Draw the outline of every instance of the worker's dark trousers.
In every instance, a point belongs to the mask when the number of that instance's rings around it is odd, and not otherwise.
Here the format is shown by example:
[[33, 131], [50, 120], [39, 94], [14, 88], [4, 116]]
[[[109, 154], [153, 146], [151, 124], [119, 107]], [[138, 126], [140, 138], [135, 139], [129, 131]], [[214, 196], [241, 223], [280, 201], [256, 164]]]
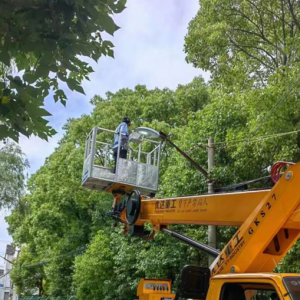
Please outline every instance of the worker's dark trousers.
[[[113, 172], [114, 172], [115, 174], [116, 170], [118, 155], [118, 147], [117, 147], [113, 149], [113, 153], [115, 164]], [[119, 157], [122, 158], [126, 159], [127, 157], [127, 150], [125, 150], [121, 148], [120, 150], [120, 154]]]

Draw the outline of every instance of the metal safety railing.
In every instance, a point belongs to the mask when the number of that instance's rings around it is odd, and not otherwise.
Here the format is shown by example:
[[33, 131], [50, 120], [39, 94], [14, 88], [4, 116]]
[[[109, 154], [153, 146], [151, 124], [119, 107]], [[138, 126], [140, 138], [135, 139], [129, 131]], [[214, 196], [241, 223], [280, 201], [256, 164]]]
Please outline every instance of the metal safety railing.
[[[121, 139], [124, 134], [98, 127], [94, 127], [87, 137], [85, 150], [82, 183], [85, 188], [101, 190], [109, 190], [115, 184], [126, 185], [138, 190], [145, 195], [148, 195], [156, 192], [158, 188], [159, 168], [161, 147], [161, 143], [144, 137], [140, 134], [135, 132], [130, 135], [127, 143], [126, 154], [120, 155], [121, 151]], [[114, 140], [118, 137], [118, 144], [114, 148]]]

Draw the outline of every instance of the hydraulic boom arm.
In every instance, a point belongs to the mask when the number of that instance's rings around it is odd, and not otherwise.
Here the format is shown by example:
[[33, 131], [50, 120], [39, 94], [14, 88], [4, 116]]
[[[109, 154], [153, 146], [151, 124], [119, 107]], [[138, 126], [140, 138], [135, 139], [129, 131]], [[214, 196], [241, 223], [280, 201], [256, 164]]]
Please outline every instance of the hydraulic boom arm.
[[277, 184], [270, 190], [221, 194], [149, 200], [144, 199], [140, 201], [139, 196], [128, 200], [126, 207], [120, 214], [121, 221], [128, 225], [142, 226], [146, 223], [151, 223], [154, 231], [158, 231], [172, 224], [194, 224], [240, 226], [236, 233], [219, 255], [211, 266], [212, 276], [231, 272], [271, 272], [286, 253], [293, 246], [300, 234], [300, 165], [299, 163], [287, 169]]

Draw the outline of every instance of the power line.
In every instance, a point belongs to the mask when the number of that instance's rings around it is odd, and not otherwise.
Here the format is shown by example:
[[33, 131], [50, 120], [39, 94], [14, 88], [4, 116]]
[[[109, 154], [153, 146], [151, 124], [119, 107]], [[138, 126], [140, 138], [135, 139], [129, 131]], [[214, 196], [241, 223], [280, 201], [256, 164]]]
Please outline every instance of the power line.
[[12, 264], [13, 264], [13, 262], [5, 258], [4, 256], [0, 255], [0, 259], [1, 258], [6, 261]]
[[[275, 110], [287, 97], [290, 94], [294, 91], [297, 90], [299, 90], [300, 88], [297, 89], [298, 81], [295, 81], [290, 90], [279, 99], [271, 109], [264, 117], [264, 118], [262, 122], [257, 124], [251, 135], [251, 137], [253, 137], [263, 125], [264, 125], [268, 118]], [[204, 142], [200, 142], [195, 146], [190, 149], [191, 153], [192, 152], [198, 147], [204, 147], [202, 146], [206, 143]], [[225, 144], [227, 142], [222, 142], [218, 143], [214, 143], [215, 145], [223, 143]], [[244, 139], [246, 140], [242, 140], [241, 142], [248, 141], [250, 139]], [[240, 142], [239, 140], [235, 141], [231, 141], [234, 142]]]
[[[231, 145], [229, 144], [246, 143], [251, 143], [255, 142], [262, 141], [275, 138], [293, 134], [300, 132], [300, 130], [295, 130], [293, 131], [280, 133], [268, 135], [262, 136], [258, 138], [254, 139], [247, 139], [233, 140], [218, 142], [217, 142], [213, 144], [218, 146], [220, 145], [226, 146], [224, 147]], [[223, 147], [218, 147], [221, 148]]]
[[0, 275], [0, 279], [8, 275], [12, 270], [11, 268], [8, 272], [1, 276]]
[[31, 264], [23, 266], [20, 267], [26, 268], [30, 268], [39, 266], [47, 264], [51, 261], [53, 260], [60, 259], [64, 257], [69, 256], [76, 254], [79, 254], [85, 251], [86, 250], [86, 246], [84, 246], [77, 248], [77, 249], [61, 255], [57, 256], [53, 258], [50, 258], [42, 260], [36, 263]]
[[287, 97], [291, 92], [293, 92], [298, 84], [298, 81], [295, 81], [291, 89], [284, 95], [279, 99], [271, 109], [264, 117], [263, 121], [259, 124], [258, 122], [258, 124], [253, 131], [253, 134], [252, 132], [251, 137], [253, 137], [261, 127], [265, 124], [268, 119], [268, 118], [275, 110]]
[[[229, 147], [232, 145], [230, 144], [245, 143], [253, 143], [266, 140], [275, 138], [289, 135], [298, 133], [300, 130], [295, 130], [293, 131], [280, 133], [262, 136], [258, 138], [252, 139], [246, 138], [248, 139], [240, 139], [225, 141], [215, 142], [214, 145], [218, 147], [216, 148], [224, 148]], [[204, 144], [200, 143], [190, 149], [191, 153], [193, 151], [198, 147], [204, 148]]]

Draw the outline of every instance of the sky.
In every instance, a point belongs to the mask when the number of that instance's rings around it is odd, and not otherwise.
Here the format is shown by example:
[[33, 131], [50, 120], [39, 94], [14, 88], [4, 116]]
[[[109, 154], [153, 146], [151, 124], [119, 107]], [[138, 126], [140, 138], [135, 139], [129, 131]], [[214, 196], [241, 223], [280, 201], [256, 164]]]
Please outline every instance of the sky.
[[[194, 68], [185, 62], [184, 45], [184, 38], [187, 33], [188, 24], [195, 15], [199, 8], [198, 0], [128, 0], [127, 7], [121, 14], [114, 16], [115, 23], [121, 27], [111, 39], [115, 46], [115, 59], [108, 57], [102, 57], [97, 63], [90, 61], [95, 72], [91, 74], [90, 80], [82, 83], [87, 96], [69, 90], [64, 86], [65, 91], [68, 99], [66, 107], [54, 102], [51, 96], [46, 99], [46, 108], [53, 115], [49, 119], [50, 125], [54, 127], [58, 133], [47, 142], [35, 137], [27, 138], [21, 136], [20, 145], [30, 164], [29, 175], [37, 171], [43, 164], [45, 160], [54, 150], [63, 134], [63, 126], [69, 118], [77, 118], [84, 114], [89, 114], [93, 108], [89, 101], [95, 95], [105, 96], [106, 91], [114, 92], [122, 88], [132, 88], [139, 84], [143, 84], [152, 89], [156, 87], [161, 88], [167, 87], [173, 89], [179, 84], [187, 84], [196, 76], [202, 75], [207, 81], [209, 75], [200, 70]], [[0, 241], [10, 241], [11, 239], [6, 229], [7, 225], [4, 219], [5, 212], [0, 212]], [[4, 244], [0, 244], [0, 255], [3, 250]]]

